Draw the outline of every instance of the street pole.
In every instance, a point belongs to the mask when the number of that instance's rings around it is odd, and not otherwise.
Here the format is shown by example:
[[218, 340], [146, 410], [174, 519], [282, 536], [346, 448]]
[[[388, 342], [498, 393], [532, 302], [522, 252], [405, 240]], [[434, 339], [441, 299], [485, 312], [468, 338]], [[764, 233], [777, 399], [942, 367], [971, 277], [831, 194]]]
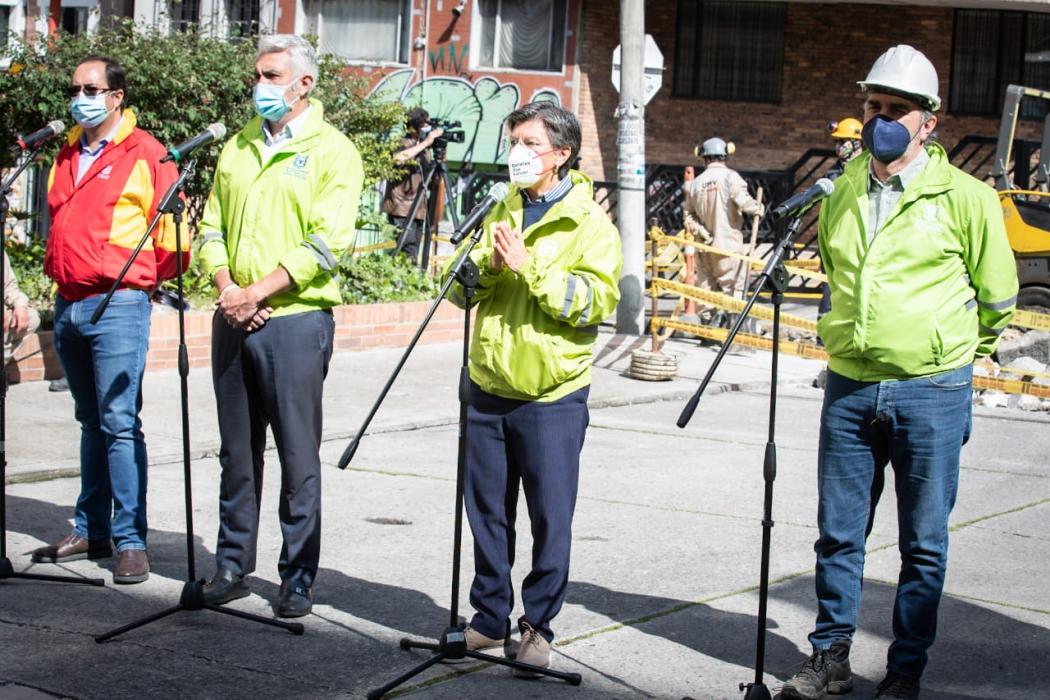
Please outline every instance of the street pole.
[[621, 296], [616, 315], [616, 331], [621, 334], [640, 335], [644, 330], [645, 313], [643, 304], [644, 288], [645, 199], [644, 60], [644, 0], [620, 0], [620, 34], [621, 46], [620, 99], [616, 114], [618, 121], [618, 173], [619, 193], [617, 215], [624, 257], [624, 262], [619, 284]]

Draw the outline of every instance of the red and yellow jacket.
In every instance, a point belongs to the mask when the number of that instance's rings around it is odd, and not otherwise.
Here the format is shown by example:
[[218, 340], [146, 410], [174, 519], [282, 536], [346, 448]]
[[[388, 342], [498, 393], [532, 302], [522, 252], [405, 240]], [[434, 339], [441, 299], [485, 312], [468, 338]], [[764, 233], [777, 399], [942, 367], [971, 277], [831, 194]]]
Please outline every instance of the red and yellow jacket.
[[[179, 176], [174, 163], [159, 164], [167, 151], [154, 137], [136, 126], [136, 118], [131, 110], [125, 108], [119, 130], [77, 184], [76, 179], [80, 155], [79, 143], [83, 129], [79, 125], [72, 129], [50, 172], [48, 187], [48, 200], [51, 222], [44, 267], [46, 272], [57, 284], [59, 293], [69, 301], [79, 300], [108, 290], [149, 225], [163, 196]], [[171, 215], [164, 215], [125, 276], [124, 287], [146, 289], [176, 275], [175, 232]], [[189, 263], [189, 233], [184, 227], [182, 242], [183, 270]]]

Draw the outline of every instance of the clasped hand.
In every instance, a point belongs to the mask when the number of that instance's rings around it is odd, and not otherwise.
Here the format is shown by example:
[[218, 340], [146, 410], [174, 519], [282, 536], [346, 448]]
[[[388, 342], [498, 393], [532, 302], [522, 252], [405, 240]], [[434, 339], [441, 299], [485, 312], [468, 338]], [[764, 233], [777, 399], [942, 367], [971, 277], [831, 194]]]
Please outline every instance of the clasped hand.
[[258, 296], [250, 285], [243, 289], [235, 287], [221, 294], [216, 306], [230, 326], [250, 332], [260, 329], [267, 321], [273, 309], [266, 305], [266, 299]]
[[494, 249], [491, 259], [491, 266], [494, 271], [499, 271], [504, 264], [515, 273], [519, 273], [528, 260], [529, 253], [524, 243], [524, 239], [521, 230], [513, 229], [505, 222], [498, 222], [493, 226], [494, 242]]

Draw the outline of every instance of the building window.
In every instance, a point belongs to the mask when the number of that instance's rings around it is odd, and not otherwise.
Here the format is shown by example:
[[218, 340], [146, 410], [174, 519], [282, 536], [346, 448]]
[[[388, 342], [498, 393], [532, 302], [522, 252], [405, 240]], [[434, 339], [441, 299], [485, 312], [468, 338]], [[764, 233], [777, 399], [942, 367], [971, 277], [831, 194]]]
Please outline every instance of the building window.
[[89, 7], [62, 7], [61, 20], [61, 27], [63, 32], [70, 34], [80, 34], [87, 31]]
[[566, 0], [479, 0], [474, 36], [480, 36], [480, 48], [475, 68], [532, 70], [558, 72], [563, 69], [566, 26]]
[[0, 45], [5, 46], [8, 40], [8, 36], [10, 29], [10, 18], [12, 11], [12, 7], [7, 5], [0, 5]]
[[200, 23], [200, 0], [171, 0], [169, 7], [170, 30], [174, 32], [188, 33], [197, 31]]
[[368, 61], [407, 64], [409, 59], [411, 16], [411, 0], [310, 0], [306, 5], [307, 27], [303, 33], [317, 35], [320, 50], [350, 61]]
[[[962, 114], [999, 116], [1003, 107], [1006, 85], [1013, 84], [1050, 90], [1050, 14], [985, 10], [955, 10], [949, 107], [952, 112]], [[1021, 117], [1041, 118], [1047, 114], [1046, 102], [1025, 100], [1022, 104]]]
[[680, 0], [678, 6], [674, 66], [673, 95], [681, 97], [769, 102], [781, 101], [785, 25], [787, 2], [769, 2]]
[[225, 7], [227, 23], [226, 34], [229, 38], [249, 37], [258, 35], [260, 23], [260, 0], [225, 0]]

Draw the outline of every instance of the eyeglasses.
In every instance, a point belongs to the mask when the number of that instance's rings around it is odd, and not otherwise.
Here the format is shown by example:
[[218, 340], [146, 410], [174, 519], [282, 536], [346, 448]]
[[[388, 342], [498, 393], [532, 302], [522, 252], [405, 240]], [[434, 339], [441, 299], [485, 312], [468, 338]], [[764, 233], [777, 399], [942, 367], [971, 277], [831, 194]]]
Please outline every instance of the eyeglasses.
[[85, 85], [81, 86], [77, 85], [67, 86], [67, 95], [71, 98], [77, 98], [82, 91], [87, 97], [94, 97], [101, 93], [111, 92], [112, 90], [108, 88], [100, 87], [93, 85]]
[[502, 144], [503, 150], [508, 150], [513, 147], [521, 144], [532, 150], [545, 147], [554, 147], [549, 143], [545, 143], [528, 138], [523, 140], [509, 137], [502, 139]]

